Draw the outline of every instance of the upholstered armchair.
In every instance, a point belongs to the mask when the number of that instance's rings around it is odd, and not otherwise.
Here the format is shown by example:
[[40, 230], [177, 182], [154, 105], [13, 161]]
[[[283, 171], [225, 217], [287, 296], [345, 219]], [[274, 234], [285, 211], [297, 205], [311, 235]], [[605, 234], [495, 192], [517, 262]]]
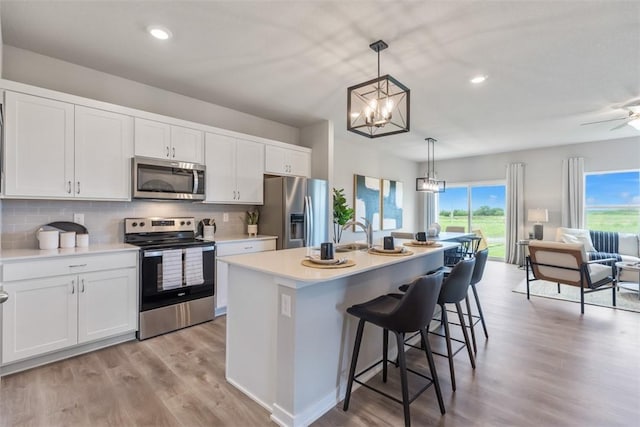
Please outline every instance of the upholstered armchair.
[[613, 259], [604, 259], [589, 261], [583, 243], [566, 243], [531, 240], [529, 244], [529, 256], [527, 256], [527, 299], [530, 299], [530, 282], [537, 280], [544, 280], [558, 283], [558, 292], [560, 292], [560, 284], [563, 284], [580, 287], [580, 295], [581, 313], [584, 314], [584, 294], [602, 290], [611, 289], [613, 306], [616, 306], [616, 290], [614, 274], [612, 267], [600, 263], [611, 261]]

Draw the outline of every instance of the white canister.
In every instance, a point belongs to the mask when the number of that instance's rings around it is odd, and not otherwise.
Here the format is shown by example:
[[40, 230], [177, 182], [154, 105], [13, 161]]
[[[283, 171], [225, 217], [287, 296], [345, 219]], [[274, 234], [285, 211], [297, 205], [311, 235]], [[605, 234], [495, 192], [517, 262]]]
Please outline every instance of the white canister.
[[39, 242], [39, 249], [58, 249], [59, 230], [39, 230], [37, 234], [37, 238]]
[[89, 235], [86, 233], [76, 234], [76, 246], [81, 248], [85, 248], [89, 246]]
[[71, 248], [75, 247], [76, 239], [76, 232], [71, 231], [67, 231], [65, 232], [61, 232], [60, 235], [60, 248]]

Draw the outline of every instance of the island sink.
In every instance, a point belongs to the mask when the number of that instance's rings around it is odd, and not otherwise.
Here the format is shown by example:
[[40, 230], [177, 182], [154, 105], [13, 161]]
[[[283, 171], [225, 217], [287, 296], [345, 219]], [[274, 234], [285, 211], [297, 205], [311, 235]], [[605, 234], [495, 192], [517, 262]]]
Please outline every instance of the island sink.
[[345, 244], [340, 244], [335, 246], [335, 251], [338, 252], [348, 252], [360, 250], [364, 250], [368, 249], [368, 245], [365, 243], [347, 243]]

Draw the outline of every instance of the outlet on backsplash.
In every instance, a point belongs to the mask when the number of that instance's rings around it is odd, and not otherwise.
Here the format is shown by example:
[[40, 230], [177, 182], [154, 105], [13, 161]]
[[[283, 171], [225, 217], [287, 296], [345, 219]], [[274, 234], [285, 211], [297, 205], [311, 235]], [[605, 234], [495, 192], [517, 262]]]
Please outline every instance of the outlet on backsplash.
[[78, 223], [76, 224], [84, 225], [85, 218], [83, 213], [74, 213], [73, 216], [73, 222]]
[[223, 212], [223, 222], [228, 222], [229, 220], [229, 214], [225, 212], [224, 214]]

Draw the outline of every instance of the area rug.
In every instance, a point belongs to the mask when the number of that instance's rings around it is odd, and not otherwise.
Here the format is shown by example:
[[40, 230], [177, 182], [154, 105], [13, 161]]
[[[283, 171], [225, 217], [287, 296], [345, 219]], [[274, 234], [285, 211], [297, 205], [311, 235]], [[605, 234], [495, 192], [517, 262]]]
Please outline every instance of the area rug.
[[[611, 290], [604, 290], [588, 294], [585, 294], [585, 304], [604, 306], [614, 308], [637, 312], [640, 312], [640, 303], [637, 290], [630, 290], [621, 288], [616, 294], [616, 307], [612, 307], [612, 299]], [[552, 282], [538, 280], [530, 283], [530, 292], [531, 296], [542, 297], [575, 302], [580, 303], [580, 288], [567, 285], [561, 285], [561, 291], [559, 295], [557, 292], [557, 284]], [[526, 294], [526, 279], [523, 279], [513, 290], [513, 292]]]

